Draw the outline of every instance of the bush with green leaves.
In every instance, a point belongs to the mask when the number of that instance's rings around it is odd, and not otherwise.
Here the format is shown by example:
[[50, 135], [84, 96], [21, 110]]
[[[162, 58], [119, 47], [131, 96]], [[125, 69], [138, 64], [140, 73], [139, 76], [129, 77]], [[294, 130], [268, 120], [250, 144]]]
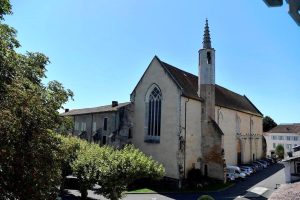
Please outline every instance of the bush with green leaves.
[[214, 200], [214, 198], [209, 195], [204, 195], [200, 196], [197, 200]]

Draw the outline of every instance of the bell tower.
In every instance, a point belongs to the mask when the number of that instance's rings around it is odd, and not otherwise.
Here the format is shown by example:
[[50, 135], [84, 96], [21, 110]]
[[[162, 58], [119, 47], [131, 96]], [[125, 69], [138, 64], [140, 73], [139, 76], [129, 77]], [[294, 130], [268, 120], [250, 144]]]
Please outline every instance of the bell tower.
[[198, 91], [198, 96], [202, 98], [201, 109], [201, 167], [203, 175], [222, 180], [224, 180], [224, 163], [222, 149], [222, 135], [223, 133], [218, 125], [215, 121], [215, 51], [211, 45], [211, 41], [208, 23], [207, 18], [206, 20], [203, 41], [203, 47], [199, 51], [199, 60]]
[[202, 45], [203, 43], [203, 48], [199, 50], [199, 68], [198, 73], [199, 71], [198, 78], [198, 94], [204, 101], [204, 103], [202, 113], [204, 113], [202, 120], [208, 120], [210, 116], [213, 120], [215, 117], [215, 50], [212, 48], [211, 43], [210, 33], [208, 24], [208, 20], [206, 18], [206, 20], [204, 33]]

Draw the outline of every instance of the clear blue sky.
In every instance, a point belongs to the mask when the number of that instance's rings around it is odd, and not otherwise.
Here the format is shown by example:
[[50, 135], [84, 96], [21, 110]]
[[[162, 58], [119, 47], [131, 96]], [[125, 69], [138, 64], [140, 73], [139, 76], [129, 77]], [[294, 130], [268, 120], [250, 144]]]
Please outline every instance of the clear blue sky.
[[57, 80], [63, 83], [65, 87], [71, 89], [75, 95], [75, 101], [67, 103], [65, 107], [72, 109], [110, 104], [113, 99], [120, 102], [129, 101], [129, 96], [135, 86], [154, 55], [158, 55], [159, 59], [197, 75], [198, 50], [201, 46], [205, 18], [209, 19], [213, 47], [216, 49], [216, 83], [241, 94], [245, 94], [260, 110], [265, 115], [269, 115], [278, 123], [300, 122], [300, 29], [287, 13], [288, 7], [286, 3], [280, 8], [269, 8], [260, 0], [190, 0], [186, 1], [172, 0], [36, 0], [18, 1], [12, 1], [14, 15], [6, 17], [6, 22], [18, 30], [18, 38], [22, 45], [21, 52], [30, 51], [37, 51], [46, 54], [52, 62], [48, 67], [47, 80]]

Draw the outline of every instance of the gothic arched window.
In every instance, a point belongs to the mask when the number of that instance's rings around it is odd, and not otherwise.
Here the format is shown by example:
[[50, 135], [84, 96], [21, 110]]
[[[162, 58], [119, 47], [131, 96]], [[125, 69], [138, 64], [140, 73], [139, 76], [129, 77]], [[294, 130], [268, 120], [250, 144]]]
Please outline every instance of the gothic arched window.
[[160, 138], [161, 126], [161, 105], [162, 95], [160, 89], [155, 85], [154, 85], [149, 89], [148, 94], [146, 100], [146, 118], [145, 122], [146, 130], [146, 134], [145, 141], [148, 142], [159, 142]]

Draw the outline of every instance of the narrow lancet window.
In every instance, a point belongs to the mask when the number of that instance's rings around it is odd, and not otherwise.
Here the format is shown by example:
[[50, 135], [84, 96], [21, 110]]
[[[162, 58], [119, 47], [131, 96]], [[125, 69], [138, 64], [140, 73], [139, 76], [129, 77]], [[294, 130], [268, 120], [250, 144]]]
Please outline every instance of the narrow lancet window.
[[147, 113], [146, 122], [145, 122], [147, 125], [146, 140], [144, 141], [151, 142], [159, 142], [159, 140], [161, 129], [161, 101], [162, 97], [161, 92], [158, 88], [159, 87], [154, 87], [151, 91], [151, 92], [146, 101], [146, 105]]

